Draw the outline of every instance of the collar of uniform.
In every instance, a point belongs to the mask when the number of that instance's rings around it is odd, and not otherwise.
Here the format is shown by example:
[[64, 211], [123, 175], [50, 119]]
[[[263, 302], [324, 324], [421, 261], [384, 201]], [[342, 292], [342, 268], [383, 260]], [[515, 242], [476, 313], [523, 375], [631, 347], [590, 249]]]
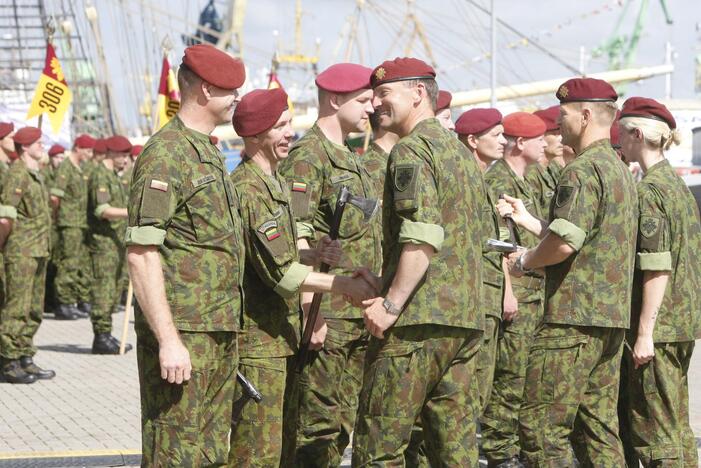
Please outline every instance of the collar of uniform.
[[[245, 168], [255, 174], [266, 186], [272, 198], [278, 201], [289, 203], [289, 201], [282, 190], [285, 182], [276, 171], [271, 177], [264, 173], [260, 167], [249, 159], [244, 159], [243, 162]], [[278, 186], [273, 181], [274, 178]]]
[[188, 127], [181, 120], [177, 114], [174, 118], [176, 128], [181, 131], [185, 138], [189, 141], [196, 151], [201, 162], [209, 162], [214, 163], [221, 162], [221, 157], [218, 151], [211, 143], [209, 139], [209, 135], [199, 132]]
[[386, 151], [375, 142], [373, 140], [370, 145], [368, 149], [368, 151], [373, 150], [379, 153], [379, 154], [387, 156], [388, 154]]
[[496, 160], [496, 164], [503, 166], [504, 170], [508, 172], [508, 173], [514, 180], [521, 191], [525, 194], [531, 195], [530, 192], [530, 186], [525, 181], [525, 177], [519, 177], [504, 158]]
[[643, 179], [649, 175], [649, 174], [658, 172], [663, 171], [666, 169], [671, 168], [671, 165], [667, 159], [662, 159], [662, 160], [656, 163], [652, 166], [646, 171], [644, 176]]
[[328, 139], [321, 129], [316, 123], [311, 130], [321, 143], [328, 157], [332, 162], [335, 165], [353, 172], [359, 173], [358, 166], [355, 159], [355, 154], [346, 146], [342, 146], [335, 143]]
[[412, 129], [410, 133], [419, 132], [423, 131], [426, 129], [431, 129], [437, 126], [442, 128], [440, 122], [435, 117], [431, 117], [422, 120], [416, 124], [414, 128]]
[[613, 153], [614, 151], [609, 138], [604, 138], [595, 141], [591, 143], [586, 147], [579, 153], [577, 154], [577, 158], [588, 153], [592, 153], [592, 150], [602, 147], [608, 147], [605, 149], [609, 149], [608, 153]]

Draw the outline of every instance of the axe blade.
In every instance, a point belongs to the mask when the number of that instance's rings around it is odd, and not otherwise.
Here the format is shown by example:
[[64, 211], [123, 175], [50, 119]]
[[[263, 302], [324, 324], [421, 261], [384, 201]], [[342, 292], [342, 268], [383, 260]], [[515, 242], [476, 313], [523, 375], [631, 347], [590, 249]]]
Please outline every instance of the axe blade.
[[361, 210], [364, 216], [364, 221], [369, 221], [377, 212], [379, 207], [379, 203], [377, 199], [370, 199], [353, 195], [351, 194], [349, 197], [347, 202]]

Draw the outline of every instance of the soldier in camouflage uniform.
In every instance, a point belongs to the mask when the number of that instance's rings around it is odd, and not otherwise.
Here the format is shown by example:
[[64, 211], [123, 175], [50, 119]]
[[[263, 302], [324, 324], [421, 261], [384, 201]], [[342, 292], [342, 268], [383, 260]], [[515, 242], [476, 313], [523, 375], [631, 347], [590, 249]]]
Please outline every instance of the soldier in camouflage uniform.
[[444, 128], [451, 131], [455, 130], [455, 124], [452, 119], [451, 107], [452, 95], [449, 91], [439, 90], [439, 91], [436, 103], [435, 113], [435, 117], [441, 124]]
[[[522, 401], [528, 355], [535, 332], [543, 317], [543, 275], [533, 272], [521, 277], [509, 277], [504, 294], [504, 306], [515, 303], [515, 313], [505, 314], [498, 339], [493, 390], [481, 419], [482, 439], [482, 450], [491, 466], [503, 468], [519, 466], [518, 413]], [[524, 178], [527, 168], [538, 164], [546, 145], [543, 135], [546, 129], [545, 125], [539, 117], [525, 112], [517, 112], [505, 116], [503, 123], [507, 142], [504, 157], [493, 164], [486, 172], [485, 179], [493, 199], [498, 199], [500, 195], [505, 194], [521, 199], [531, 214], [539, 218], [544, 218], [536, 195]], [[539, 238], [526, 230], [514, 227], [514, 236], [517, 244], [524, 247], [532, 247], [538, 244]], [[509, 233], [502, 221], [500, 238], [510, 239]]]
[[17, 131], [13, 137], [19, 159], [13, 163], [5, 177], [0, 196], [0, 222], [3, 234], [0, 239], [0, 247], [4, 246], [4, 267], [7, 280], [7, 298], [0, 311], [0, 356], [2, 360], [2, 374], [6, 381], [12, 383], [31, 383], [39, 379], [52, 379], [55, 375], [54, 371], [41, 369], [32, 361], [37, 349], [33, 346], [33, 338], [41, 324], [43, 312], [46, 268], [49, 253], [51, 223], [48, 193], [39, 169], [39, 161], [44, 154], [40, 130], [33, 127], [26, 127]]
[[[330, 67], [317, 77], [320, 108], [318, 121], [292, 148], [289, 156], [280, 166], [280, 172], [291, 189], [292, 207], [295, 216], [301, 250], [315, 244], [315, 240], [328, 233], [339, 188], [345, 184], [353, 194], [367, 198], [376, 197], [374, 182], [363, 168], [361, 158], [343, 145], [349, 132], [365, 131], [368, 116], [372, 111], [372, 92], [369, 88], [370, 69], [356, 64], [339, 64]], [[358, 404], [364, 356], [368, 340], [359, 311], [337, 296], [323, 296], [316, 329], [322, 335], [327, 326], [327, 334], [323, 347], [301, 374], [296, 463], [302, 466], [337, 466], [350, 439]], [[378, 274], [381, 264], [381, 227], [378, 215], [367, 222], [363, 220], [363, 213], [354, 206], [348, 206], [343, 215], [339, 235], [344, 251], [340, 264], [330, 272], [346, 275], [363, 266]], [[305, 314], [312, 295], [305, 294], [302, 301]], [[323, 341], [319, 335], [311, 339], [317, 349]]]
[[577, 457], [584, 466], [624, 466], [625, 462], [619, 436], [616, 410], [625, 327], [629, 327], [629, 312], [634, 262], [637, 209], [637, 197], [630, 173], [617, 157], [609, 142], [609, 128], [615, 117], [617, 93], [607, 82], [589, 78], [574, 78], [560, 86], [556, 95], [561, 103], [560, 125], [563, 143], [577, 150], [577, 158], [565, 167], [556, 189], [547, 227], [538, 219], [528, 216], [523, 204], [508, 198], [516, 207], [513, 220], [544, 238], [535, 249], [512, 255], [513, 266], [510, 273], [517, 275], [536, 268], [546, 267], [545, 308], [544, 322], [537, 331], [529, 353], [524, 401], [519, 414], [519, 428], [522, 453], [528, 466], [574, 466], [570, 440]]
[[540, 207], [541, 211], [545, 216], [549, 212], [551, 200], [554, 194], [557, 183], [562, 170], [565, 164], [563, 153], [564, 149], [557, 120], [559, 116], [559, 106], [556, 105], [543, 110], [539, 110], [533, 113], [544, 121], [546, 126], [545, 141], [547, 145], [545, 149], [544, 156], [538, 164], [530, 165], [526, 172], [525, 179], [535, 191]]
[[[11, 161], [11, 155], [14, 159], [16, 156], [13, 138], [14, 132], [14, 124], [4, 122], [0, 122], [0, 191], [2, 191], [4, 177], [9, 170]], [[5, 279], [4, 264], [2, 249], [0, 247], [0, 309], [5, 302], [5, 287], [6, 283]]]
[[[50, 254], [47, 266], [46, 278], [44, 310], [54, 310], [57, 304], [55, 282], [58, 260], [58, 250], [59, 238], [56, 224], [57, 212], [57, 207], [52, 197], [50, 198], [52, 223], [51, 230], [51, 247]], [[50, 192], [55, 183], [56, 172], [60, 164], [65, 158], [65, 149], [62, 145], [53, 144], [48, 152], [48, 163], [39, 170], [44, 179], [46, 189]]]
[[228, 462], [229, 437], [238, 359], [236, 335], [241, 320], [244, 255], [243, 233], [237, 200], [221, 152], [209, 142], [209, 134], [216, 126], [230, 121], [238, 96], [238, 88], [245, 82], [245, 70], [242, 62], [209, 45], [196, 45], [187, 48], [177, 76], [183, 102], [177, 115], [149, 139], [134, 168], [129, 199], [129, 225], [126, 235], [129, 268], [137, 301], [135, 313], [142, 419], [142, 466], [222, 466]]
[[50, 191], [52, 198], [58, 202], [57, 226], [60, 240], [56, 247], [58, 262], [58, 269], [55, 281], [55, 287], [58, 304], [56, 318], [72, 318], [90, 312], [91, 291], [90, 258], [87, 244], [88, 176], [85, 169], [92, 154], [95, 140], [88, 135], [80, 135], [75, 141], [71, 152], [57, 170], [54, 184]]
[[476, 466], [478, 462], [476, 435], [477, 405], [477, 388], [472, 381], [484, 321], [478, 292], [482, 282], [481, 245], [486, 241], [480, 214], [486, 199], [486, 189], [478, 166], [465, 147], [433, 117], [438, 92], [433, 69], [418, 59], [398, 58], [384, 63], [373, 70], [372, 81], [375, 94], [375, 110], [381, 115], [380, 124], [402, 137], [391, 151], [385, 186], [383, 227], [385, 244], [383, 269], [384, 295], [365, 302], [364, 319], [366, 327], [373, 336], [367, 353], [360, 404], [354, 435], [353, 466], [402, 465], [415, 421], [420, 417], [428, 459], [432, 466]]
[[283, 415], [283, 403], [290, 389], [285, 387], [289, 376], [294, 374], [294, 354], [297, 349], [299, 329], [299, 291], [346, 293], [359, 301], [377, 293], [359, 277], [354, 279], [311, 272], [311, 268], [299, 262], [296, 233], [287, 184], [277, 172], [277, 164], [285, 158], [292, 138], [291, 115], [287, 107], [287, 94], [280, 88], [271, 90], [255, 90], [243, 97], [234, 114], [233, 123], [236, 133], [244, 139], [245, 159], [231, 174], [241, 212], [246, 243], [246, 262], [243, 285], [245, 301], [241, 333], [239, 337], [240, 372], [265, 395], [259, 403], [249, 402], [241, 386], [236, 388], [229, 460], [229, 466], [280, 466], [284, 427], [295, 422], [287, 420], [294, 412]]
[[[631, 327], [626, 337], [633, 350], [624, 352], [625, 368], [623, 387], [627, 403], [626, 414], [629, 431], [621, 434], [627, 449], [633, 449], [645, 467], [698, 467], [697, 446], [689, 423], [688, 370], [696, 339], [701, 338], [701, 264], [698, 259], [701, 248], [701, 223], [697, 204], [689, 190], [665, 158], [663, 151], [680, 141], [674, 118], [664, 106], [652, 99], [633, 97], [624, 102], [620, 123], [620, 139], [622, 150], [628, 159], [639, 163], [645, 174], [637, 186], [640, 212], [638, 227], [638, 250], [634, 283]], [[638, 466], [636, 460], [629, 460], [629, 466]]]

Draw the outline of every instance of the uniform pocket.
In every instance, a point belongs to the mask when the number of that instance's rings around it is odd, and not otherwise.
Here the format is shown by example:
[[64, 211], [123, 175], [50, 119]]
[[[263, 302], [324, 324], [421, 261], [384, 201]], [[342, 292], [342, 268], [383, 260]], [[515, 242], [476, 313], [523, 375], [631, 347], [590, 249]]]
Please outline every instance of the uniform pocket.
[[415, 357], [417, 353], [424, 345], [420, 342], [386, 343], [379, 351], [373, 365], [374, 367], [372, 389], [369, 400], [369, 415], [397, 418], [406, 417], [412, 410], [412, 393], [418, 390], [412, 383], [412, 379], [421, 374], [420, 369], [415, 368]]
[[643, 391], [645, 395], [654, 395], [658, 393], [655, 372], [655, 358], [654, 358], [646, 364], [643, 368], [641, 374]]
[[529, 373], [526, 380], [537, 379], [541, 385], [528, 386], [535, 389], [531, 397], [540, 402], [555, 402], [567, 404], [576, 404], [578, 399], [580, 383], [572, 381], [574, 377], [572, 371], [575, 367], [583, 347], [588, 341], [588, 337], [584, 335], [552, 337], [537, 338], [532, 351], [533, 365], [529, 364]]

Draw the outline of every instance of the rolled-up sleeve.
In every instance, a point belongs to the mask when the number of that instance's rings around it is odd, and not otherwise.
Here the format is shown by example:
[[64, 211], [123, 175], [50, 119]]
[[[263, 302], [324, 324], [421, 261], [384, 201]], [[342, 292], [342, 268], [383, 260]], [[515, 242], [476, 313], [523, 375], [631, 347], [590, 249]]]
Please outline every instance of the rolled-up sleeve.
[[575, 251], [579, 251], [582, 247], [586, 238], [587, 233], [575, 224], [565, 219], [559, 218], [553, 220], [549, 226], [549, 230], [558, 236], [566, 243], [572, 247]]
[[404, 219], [401, 226], [399, 234], [399, 243], [427, 244], [432, 246], [436, 252], [440, 251], [445, 237], [444, 230], [441, 226], [434, 224], [430, 224], [412, 221]]

